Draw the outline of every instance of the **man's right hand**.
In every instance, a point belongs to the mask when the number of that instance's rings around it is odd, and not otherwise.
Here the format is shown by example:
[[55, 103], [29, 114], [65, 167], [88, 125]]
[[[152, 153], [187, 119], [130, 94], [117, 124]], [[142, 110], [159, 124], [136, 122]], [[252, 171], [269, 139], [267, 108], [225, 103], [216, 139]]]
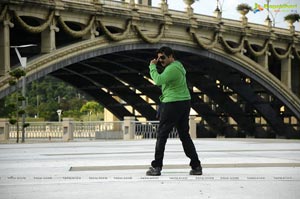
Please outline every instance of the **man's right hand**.
[[155, 64], [155, 66], [158, 62], [158, 59], [152, 59], [150, 63], [151, 64]]

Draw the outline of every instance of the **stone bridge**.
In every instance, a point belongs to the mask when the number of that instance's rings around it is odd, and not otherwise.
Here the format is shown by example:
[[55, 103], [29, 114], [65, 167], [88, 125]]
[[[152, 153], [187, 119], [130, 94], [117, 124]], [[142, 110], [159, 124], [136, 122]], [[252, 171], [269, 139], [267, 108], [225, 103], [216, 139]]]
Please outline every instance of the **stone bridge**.
[[243, 137], [247, 136], [266, 137], [285, 137], [289, 138], [300, 137], [300, 38], [292, 23], [289, 29], [273, 28], [270, 20], [264, 25], [248, 23], [246, 15], [242, 15], [240, 20], [223, 19], [219, 10], [214, 17], [193, 13], [192, 3], [188, 4], [185, 12], [170, 10], [166, 1], [162, 0], [161, 8], [149, 6], [147, 0], [138, 4], [133, 1], [80, 0], [1, 0], [0, 8], [0, 98], [7, 96], [21, 86], [21, 81], [15, 86], [9, 86], [10, 77], [9, 72], [20, 65], [16, 53], [9, 47], [27, 44], [38, 44], [34, 47], [20, 49], [22, 55], [28, 58], [26, 70], [26, 82], [29, 83], [47, 75], [51, 75], [71, 84], [79, 90], [91, 96], [121, 120], [126, 116], [134, 116], [139, 119], [155, 120], [156, 106], [159, 102], [160, 89], [154, 85], [150, 79], [148, 71], [149, 61], [156, 56], [155, 50], [164, 45], [172, 47], [176, 51], [176, 56], [184, 65], [187, 71], [187, 79], [192, 96], [192, 107], [196, 116], [201, 119], [198, 127], [199, 137], [222, 135], [229, 137]]

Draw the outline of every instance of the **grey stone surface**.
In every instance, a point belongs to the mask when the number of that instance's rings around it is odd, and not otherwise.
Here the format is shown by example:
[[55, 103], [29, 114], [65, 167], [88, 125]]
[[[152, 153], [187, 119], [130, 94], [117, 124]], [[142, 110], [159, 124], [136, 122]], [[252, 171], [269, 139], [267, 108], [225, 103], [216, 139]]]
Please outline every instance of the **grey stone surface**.
[[0, 198], [7, 199], [44, 199], [68, 198], [72, 199], [93, 198], [167, 198], [223, 198], [249, 198], [296, 199], [300, 198], [300, 142], [296, 140], [231, 139], [198, 139], [194, 141], [204, 168], [204, 176], [189, 176], [188, 160], [185, 156], [180, 141], [176, 139], [168, 140], [166, 148], [164, 166], [161, 177], [149, 177], [145, 175], [153, 156], [155, 140], [115, 141], [117, 140], [105, 141], [57, 142], [49, 143], [0, 144]]
[[123, 139], [123, 132], [121, 131], [105, 131], [101, 132], [96, 132], [95, 134], [95, 138], [98, 139]]

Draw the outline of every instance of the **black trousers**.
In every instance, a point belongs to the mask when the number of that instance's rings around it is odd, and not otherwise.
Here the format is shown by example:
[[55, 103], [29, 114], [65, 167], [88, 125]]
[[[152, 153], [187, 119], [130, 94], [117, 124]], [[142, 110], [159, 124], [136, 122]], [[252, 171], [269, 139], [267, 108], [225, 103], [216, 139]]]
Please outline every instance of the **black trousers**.
[[189, 134], [189, 122], [190, 104], [190, 100], [186, 100], [188, 101], [183, 101], [164, 103], [161, 105], [159, 115], [160, 122], [159, 127], [157, 134], [157, 137], [155, 151], [155, 158], [150, 165], [153, 167], [163, 167], [163, 159], [164, 155], [165, 147], [169, 134], [174, 127], [176, 127], [185, 153], [188, 158], [190, 158], [190, 165], [193, 169], [201, 165], [193, 142]]

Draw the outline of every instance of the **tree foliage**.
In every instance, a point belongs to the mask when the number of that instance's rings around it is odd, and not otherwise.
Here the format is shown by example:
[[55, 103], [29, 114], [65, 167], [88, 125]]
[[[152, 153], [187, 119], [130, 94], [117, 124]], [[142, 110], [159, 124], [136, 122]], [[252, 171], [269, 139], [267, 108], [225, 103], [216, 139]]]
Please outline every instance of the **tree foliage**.
[[103, 119], [103, 109], [104, 109], [98, 102], [94, 101], [89, 101], [81, 107], [80, 112], [85, 113], [86, 113], [86, 117], [81, 117], [83, 118], [87, 118], [84, 120], [90, 120], [88, 121], [95, 120]]
[[20, 79], [21, 77], [26, 75], [26, 73], [23, 69], [19, 68], [18, 68], [14, 70], [9, 73], [11, 76], [17, 78], [15, 79]]
[[103, 111], [103, 107], [99, 105], [99, 103], [95, 101], [90, 101], [88, 102], [81, 107], [80, 112], [86, 112], [90, 114], [96, 114]]
[[[82, 117], [86, 115], [86, 113], [80, 111], [83, 105], [84, 105], [92, 99], [81, 93], [75, 88], [58, 79], [51, 76], [47, 76], [31, 83], [26, 85], [26, 100], [27, 104], [26, 109], [27, 117], [32, 118], [41, 118], [46, 121], [58, 121], [58, 117], [57, 110], [59, 109], [63, 110], [62, 117], [71, 117], [78, 120], [82, 120]], [[13, 109], [12, 104], [14, 104], [16, 98], [16, 94], [14, 93], [4, 99], [0, 100], [0, 117], [9, 117], [9, 115]], [[98, 104], [100, 108], [95, 110], [99, 111], [103, 111], [103, 107]]]

